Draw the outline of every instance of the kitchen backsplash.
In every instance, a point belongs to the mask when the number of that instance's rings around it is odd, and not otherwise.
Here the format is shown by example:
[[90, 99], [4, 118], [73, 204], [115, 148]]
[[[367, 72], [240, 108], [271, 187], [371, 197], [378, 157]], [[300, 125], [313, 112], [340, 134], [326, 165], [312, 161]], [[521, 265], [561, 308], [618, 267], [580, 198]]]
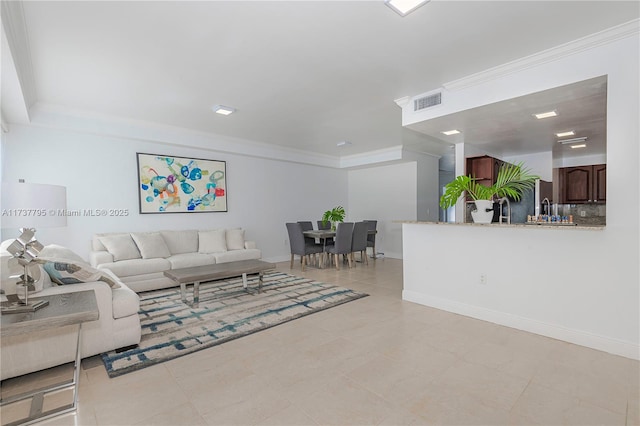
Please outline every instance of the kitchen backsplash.
[[[558, 215], [565, 216], [573, 215], [573, 220], [575, 224], [589, 226], [606, 225], [606, 204], [558, 204]], [[466, 206], [466, 223], [472, 223], [473, 221], [470, 212], [475, 209], [475, 205], [470, 201]], [[514, 217], [512, 212], [512, 223], [524, 223], [527, 218]], [[583, 217], [580, 212], [585, 212]]]
[[606, 204], [558, 204], [558, 214], [564, 216], [573, 215], [573, 221], [579, 225], [606, 225]]

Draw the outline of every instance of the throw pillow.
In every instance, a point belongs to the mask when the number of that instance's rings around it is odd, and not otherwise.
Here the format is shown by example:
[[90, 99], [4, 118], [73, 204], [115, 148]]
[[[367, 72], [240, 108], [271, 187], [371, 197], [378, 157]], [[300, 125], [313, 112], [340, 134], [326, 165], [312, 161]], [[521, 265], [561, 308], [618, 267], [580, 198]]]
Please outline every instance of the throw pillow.
[[160, 258], [166, 258], [172, 256], [162, 236], [159, 232], [154, 232], [152, 233], [132, 233], [131, 235], [141, 254], [143, 259]]
[[199, 244], [198, 253], [207, 253], [226, 252], [227, 250], [225, 232], [224, 228], [220, 230], [199, 231]]
[[39, 257], [48, 258], [65, 259], [76, 262], [86, 262], [80, 256], [71, 250], [67, 248], [60, 245], [54, 244], [49, 244], [44, 247], [39, 254]]
[[44, 269], [50, 277], [51, 281], [57, 284], [62, 285], [75, 284], [88, 282], [101, 281], [105, 282], [113, 289], [120, 288], [119, 284], [99, 270], [91, 267], [85, 264], [69, 262], [65, 260], [59, 260], [38, 258], [36, 261], [42, 264]]
[[228, 250], [239, 250], [244, 249], [245, 230], [241, 229], [227, 229], [226, 232], [226, 242]]
[[159, 231], [160, 232], [169, 250], [172, 255], [186, 253], [194, 253], [198, 252], [198, 230], [192, 230], [176, 231], [174, 230]]
[[132, 259], [137, 259], [141, 258], [140, 253], [130, 234], [120, 234], [118, 235], [103, 236], [99, 237], [100, 242], [106, 247], [108, 252], [113, 255], [114, 261], [118, 261]]

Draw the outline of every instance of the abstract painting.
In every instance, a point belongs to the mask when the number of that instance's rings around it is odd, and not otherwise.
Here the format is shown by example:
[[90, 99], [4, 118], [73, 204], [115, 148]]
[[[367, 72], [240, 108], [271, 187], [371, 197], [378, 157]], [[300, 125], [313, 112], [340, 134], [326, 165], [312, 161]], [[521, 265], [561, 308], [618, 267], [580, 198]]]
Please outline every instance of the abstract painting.
[[137, 153], [139, 200], [140, 213], [227, 212], [226, 161], [220, 161], [141, 153]]

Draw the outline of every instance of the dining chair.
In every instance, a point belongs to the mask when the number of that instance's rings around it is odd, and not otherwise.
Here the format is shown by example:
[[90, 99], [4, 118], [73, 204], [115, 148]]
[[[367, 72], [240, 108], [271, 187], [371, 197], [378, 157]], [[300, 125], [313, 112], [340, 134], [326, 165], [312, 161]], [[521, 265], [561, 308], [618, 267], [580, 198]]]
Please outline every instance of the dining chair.
[[329, 221], [323, 222], [325, 221], [319, 220], [317, 222], [318, 229], [321, 230], [330, 230], [331, 228], [331, 222]]
[[[297, 223], [301, 225], [303, 233], [305, 231], [314, 230], [313, 225], [311, 221], [298, 221]], [[317, 244], [321, 246], [321, 248], [325, 246], [316, 242], [316, 238], [312, 237], [304, 236], [305, 238], [305, 242], [308, 244], [316, 245]], [[310, 254], [309, 257], [310, 259]]]
[[335, 240], [334, 244], [331, 246], [325, 247], [325, 251], [330, 255], [333, 254], [334, 259], [337, 271], [339, 268], [339, 255], [346, 255], [348, 262], [350, 268], [352, 265], [352, 261], [350, 256], [351, 250], [351, 245], [353, 234], [354, 222], [342, 222], [337, 224]]
[[314, 256], [318, 254], [324, 256], [322, 245], [313, 244], [307, 243], [303, 234], [302, 228], [299, 223], [286, 223], [286, 225], [289, 236], [291, 254], [290, 269], [293, 269], [294, 255], [300, 256], [301, 260], [301, 268], [304, 273], [307, 262], [307, 256], [313, 254]]
[[[318, 228], [318, 230], [330, 230], [331, 228], [331, 223], [330, 221], [326, 221], [326, 223], [321, 220], [318, 220], [317, 222]], [[334, 243], [334, 239], [332, 238], [328, 238], [324, 240], [325, 246], [328, 245], [333, 245]]]
[[368, 223], [364, 222], [356, 222], [354, 225], [350, 255], [354, 265], [355, 265], [355, 253], [358, 252], [360, 253], [360, 262], [368, 264], [368, 260], [366, 252], [367, 248], [368, 228]]
[[[305, 231], [314, 230], [313, 225], [311, 221], [298, 221], [298, 222], [301, 226], [303, 232]], [[315, 238], [305, 236], [305, 240], [307, 243], [311, 243], [315, 244], [316, 242]]]
[[[371, 233], [367, 235], [367, 247], [371, 247], [372, 249], [372, 258], [376, 259], [376, 233]], [[375, 231], [377, 227], [377, 220], [364, 220], [363, 222], [367, 223], [368, 225], [368, 230], [371, 231]]]

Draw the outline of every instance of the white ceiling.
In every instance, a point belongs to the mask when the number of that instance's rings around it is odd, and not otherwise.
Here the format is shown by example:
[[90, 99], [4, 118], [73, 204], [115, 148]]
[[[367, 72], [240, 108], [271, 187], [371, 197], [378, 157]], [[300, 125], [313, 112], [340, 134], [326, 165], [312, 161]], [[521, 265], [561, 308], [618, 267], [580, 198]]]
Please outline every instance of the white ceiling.
[[[430, 91], [448, 82], [638, 18], [638, 2], [599, 1], [432, 1], [403, 19], [380, 1], [200, 1], [84, 2], [28, 1], [23, 4], [37, 103], [181, 127], [336, 156], [360, 153], [402, 144], [404, 139], [433, 152], [443, 148], [432, 140], [416, 141], [416, 134], [401, 127], [401, 111], [393, 100]], [[463, 117], [470, 123], [490, 120], [491, 125], [465, 128], [484, 142], [494, 141], [519, 130], [511, 121], [475, 113]], [[215, 103], [236, 107], [238, 112], [226, 118], [212, 113], [210, 109]], [[427, 125], [413, 128], [424, 133], [433, 133]], [[343, 148], [336, 147], [337, 142], [347, 140], [353, 144]]]
[[[464, 142], [501, 158], [512, 156], [551, 151], [555, 159], [565, 159], [578, 156], [606, 156], [607, 76], [602, 76], [587, 80], [468, 110], [409, 125], [410, 129], [429, 135], [447, 144]], [[586, 137], [586, 148], [572, 149], [570, 144], [562, 144], [558, 142], [578, 137]], [[556, 111], [557, 116], [543, 119], [536, 119], [533, 114]], [[558, 138], [555, 134], [574, 130], [575, 135]], [[456, 135], [446, 136], [441, 132], [454, 129], [461, 131]]]

